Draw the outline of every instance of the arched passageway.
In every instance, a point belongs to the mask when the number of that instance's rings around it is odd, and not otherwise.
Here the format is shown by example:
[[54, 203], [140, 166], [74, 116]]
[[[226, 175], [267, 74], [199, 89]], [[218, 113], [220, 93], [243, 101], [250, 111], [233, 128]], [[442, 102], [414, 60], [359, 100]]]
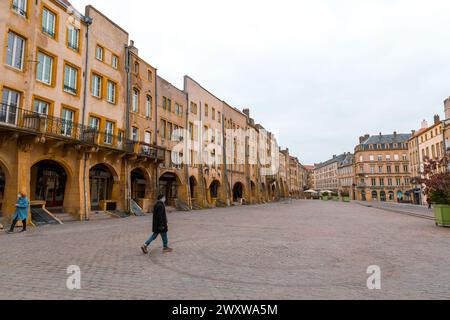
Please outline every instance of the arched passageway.
[[234, 185], [233, 190], [233, 202], [239, 202], [243, 197], [243, 192], [244, 188], [242, 183], [238, 182]]
[[66, 189], [66, 185], [68, 178], [66, 170], [58, 163], [52, 160], [44, 160], [37, 163], [31, 167], [30, 186], [30, 196], [31, 200], [44, 201], [47, 208], [62, 208], [64, 205], [64, 200]]
[[166, 204], [171, 206], [175, 205], [175, 201], [177, 200], [178, 196], [179, 179], [175, 173], [168, 172], [164, 174], [159, 178], [159, 193], [160, 195], [164, 195], [166, 198]]
[[217, 199], [219, 197], [219, 193], [220, 183], [218, 180], [214, 180], [211, 184], [209, 188], [209, 198], [211, 203], [214, 203]]
[[191, 176], [189, 179], [190, 195], [191, 199], [196, 199], [197, 183], [197, 182], [194, 176]]
[[131, 197], [137, 204], [139, 200], [140, 199], [145, 199], [147, 194], [147, 181], [145, 174], [142, 169], [138, 168], [137, 168], [133, 170], [132, 170], [130, 175], [131, 187]]
[[113, 174], [110, 169], [106, 165], [102, 164], [98, 164], [91, 168], [89, 173], [90, 189], [90, 194], [91, 210], [99, 210], [101, 201], [105, 201], [112, 200], [112, 194], [113, 190], [114, 178]]

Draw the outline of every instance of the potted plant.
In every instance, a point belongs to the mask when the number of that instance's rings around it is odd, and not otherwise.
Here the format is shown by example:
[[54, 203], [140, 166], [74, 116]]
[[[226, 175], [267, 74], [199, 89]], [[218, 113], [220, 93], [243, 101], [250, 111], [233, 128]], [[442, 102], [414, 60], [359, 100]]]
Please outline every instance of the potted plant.
[[342, 201], [345, 202], [350, 202], [350, 193], [347, 191], [342, 191], [341, 193]]
[[424, 178], [420, 180], [425, 186], [425, 193], [428, 197], [428, 201], [433, 205], [435, 214], [436, 224], [438, 226], [450, 227], [450, 172], [448, 168], [449, 160], [448, 154], [440, 160], [435, 160], [427, 158], [425, 159], [424, 172]]
[[333, 201], [338, 201], [339, 200], [339, 196], [338, 193], [334, 193], [336, 192], [332, 193], [332, 197]]
[[329, 194], [330, 193], [326, 192], [322, 194], [322, 200], [324, 201], [328, 201], [329, 199]]

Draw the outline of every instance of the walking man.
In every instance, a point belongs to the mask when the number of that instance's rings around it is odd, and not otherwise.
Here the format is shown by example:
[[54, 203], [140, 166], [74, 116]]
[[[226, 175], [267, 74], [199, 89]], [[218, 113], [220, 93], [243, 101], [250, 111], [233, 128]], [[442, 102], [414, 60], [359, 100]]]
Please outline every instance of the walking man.
[[144, 244], [141, 248], [144, 254], [148, 254], [148, 247], [160, 234], [163, 242], [163, 253], [168, 253], [174, 250], [168, 246], [168, 225], [165, 207], [165, 203], [166, 199], [164, 196], [160, 195], [157, 202], [154, 207], [153, 212], [153, 226], [152, 228], [153, 234]]
[[22, 231], [19, 232], [23, 233], [21, 232], [26, 232], [28, 213], [29, 201], [27, 197], [26, 198], [26, 193], [22, 191], [18, 195], [18, 200], [17, 200], [15, 213], [13, 217], [13, 222], [8, 232], [10, 234], [14, 233], [14, 229], [18, 221], [22, 221], [23, 227]]

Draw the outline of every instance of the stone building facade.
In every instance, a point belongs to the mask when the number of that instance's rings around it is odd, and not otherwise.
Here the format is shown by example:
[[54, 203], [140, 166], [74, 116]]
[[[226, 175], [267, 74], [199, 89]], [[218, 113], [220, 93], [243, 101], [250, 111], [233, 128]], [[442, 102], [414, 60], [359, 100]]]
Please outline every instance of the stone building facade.
[[394, 131], [394, 134], [386, 135], [381, 134], [373, 136], [367, 135], [360, 137], [360, 142], [355, 149], [355, 172], [356, 196], [357, 200], [366, 201], [375, 201], [408, 202], [412, 201], [411, 176], [409, 165], [408, 142], [412, 134], [399, 134]]
[[33, 206], [44, 206], [55, 215], [69, 215], [80, 220], [89, 220], [95, 211], [129, 212], [138, 206], [145, 212], [150, 211], [158, 194], [165, 194], [169, 205], [186, 209], [246, 203], [259, 203], [276, 200], [286, 194], [288, 183], [290, 191], [301, 190], [300, 179], [296, 178], [299, 164], [292, 165], [290, 156], [285, 168], [298, 166], [292, 177], [283, 174], [283, 180], [278, 180], [278, 145], [274, 136], [251, 118], [249, 108], [241, 111], [218, 98], [190, 77], [185, 76], [183, 89], [179, 89], [157, 75], [157, 69], [145, 59], [125, 30], [92, 6], [86, 6], [84, 14], [77, 11], [65, 0], [39, 0], [35, 1], [1, 1], [0, 6], [0, 42], [6, 45], [0, 52], [0, 211], [7, 220], [13, 213], [17, 194], [21, 189], [28, 194]]

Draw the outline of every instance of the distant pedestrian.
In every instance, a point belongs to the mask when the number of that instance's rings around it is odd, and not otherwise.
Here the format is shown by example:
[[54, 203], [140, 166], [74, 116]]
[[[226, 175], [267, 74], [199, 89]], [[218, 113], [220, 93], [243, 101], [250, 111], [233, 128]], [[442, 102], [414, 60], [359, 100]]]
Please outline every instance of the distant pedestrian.
[[19, 232], [26, 232], [27, 223], [28, 215], [29, 200], [28, 199], [25, 192], [21, 191], [18, 195], [18, 200], [17, 200], [15, 213], [13, 217], [13, 221], [11, 226], [8, 232], [10, 234], [14, 233], [14, 229], [18, 221], [22, 221], [23, 227], [21, 231]]
[[168, 246], [168, 224], [166, 212], [165, 207], [166, 198], [164, 196], [160, 195], [157, 202], [154, 207], [153, 212], [153, 222], [152, 229], [153, 233], [147, 241], [142, 245], [141, 249], [145, 255], [148, 253], [148, 247], [153, 241], [157, 239], [158, 235], [162, 235], [161, 236], [163, 243], [163, 253], [168, 253], [174, 250]]
[[428, 209], [432, 209], [432, 203], [430, 199], [427, 199], [428, 207]]

